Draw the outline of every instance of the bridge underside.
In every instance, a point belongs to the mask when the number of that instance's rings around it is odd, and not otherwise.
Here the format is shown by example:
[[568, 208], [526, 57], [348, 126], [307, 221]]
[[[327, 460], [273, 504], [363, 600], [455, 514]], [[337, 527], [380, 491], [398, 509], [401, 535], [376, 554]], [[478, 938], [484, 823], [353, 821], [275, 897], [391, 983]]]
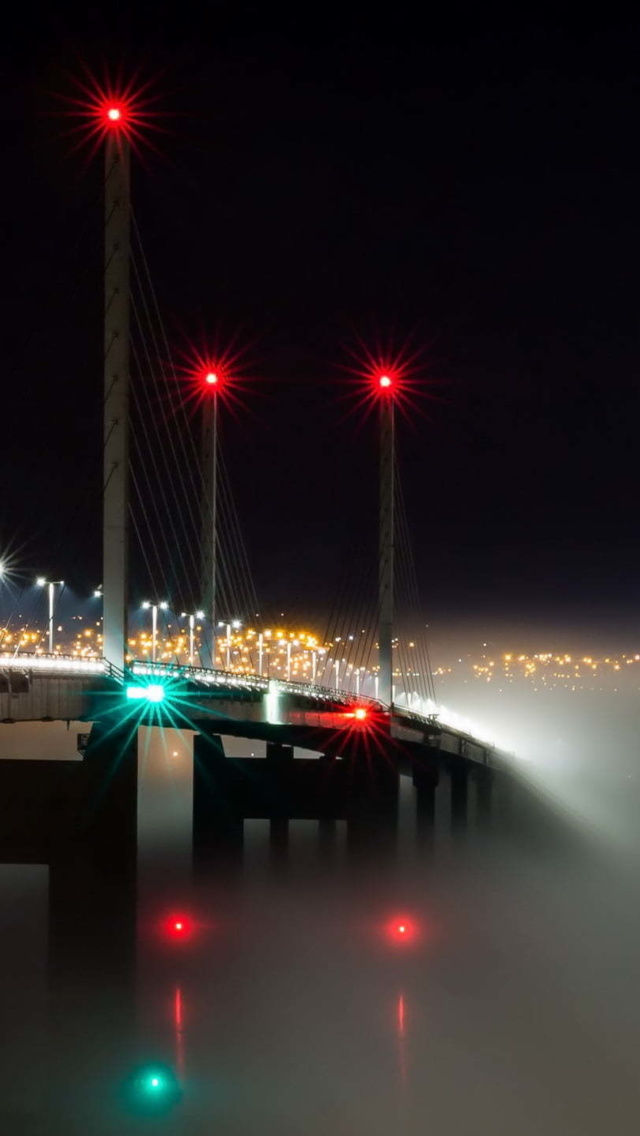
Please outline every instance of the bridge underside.
[[[188, 730], [194, 735], [193, 833], [195, 847], [240, 843], [244, 819], [263, 818], [282, 824], [291, 819], [346, 820], [351, 830], [391, 831], [395, 825], [400, 775], [411, 775], [425, 814], [429, 813], [442, 769], [452, 778], [452, 802], [464, 810], [469, 773], [488, 794], [496, 765], [494, 751], [471, 737], [408, 713], [389, 715], [380, 704], [368, 704], [364, 720], [356, 719], [353, 699], [279, 688], [276, 697], [250, 680], [233, 679], [216, 689], [182, 679], [169, 685], [160, 705], [128, 700], [122, 683], [102, 675], [63, 677], [13, 672], [0, 690], [0, 714], [8, 732], [12, 723], [62, 720], [84, 723], [89, 742], [81, 747], [82, 759], [73, 761], [21, 760], [0, 760], [0, 859], [50, 861], [60, 848], [80, 842], [95, 856], [135, 855], [137, 815], [137, 732], [140, 725]], [[266, 759], [226, 757], [223, 737], [236, 737], [266, 742]], [[316, 752], [319, 757], [294, 757], [294, 749]]]

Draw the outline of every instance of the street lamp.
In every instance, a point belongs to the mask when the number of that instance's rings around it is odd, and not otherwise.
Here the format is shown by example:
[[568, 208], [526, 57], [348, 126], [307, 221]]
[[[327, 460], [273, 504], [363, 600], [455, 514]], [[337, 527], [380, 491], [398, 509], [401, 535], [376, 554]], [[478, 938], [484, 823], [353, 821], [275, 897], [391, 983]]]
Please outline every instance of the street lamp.
[[[196, 619], [200, 620], [204, 618], [204, 612], [200, 610], [194, 613], [188, 614], [189, 624], [189, 657], [191, 665], [193, 665], [194, 655], [194, 641], [195, 623]], [[183, 612], [180, 618], [187, 618], [187, 613]]]
[[37, 586], [48, 588], [48, 638], [49, 654], [53, 654], [53, 627], [54, 609], [55, 587], [58, 586], [63, 587], [65, 582], [61, 580], [55, 581], [49, 581], [42, 577], [38, 577], [36, 581]]
[[157, 621], [158, 609], [165, 610], [168, 608], [168, 603], [164, 601], [153, 603], [149, 601], [144, 601], [142, 605], [143, 609], [151, 610], [152, 616], [152, 662], [155, 663], [157, 659]]
[[[230, 671], [231, 661], [231, 632], [232, 628], [235, 630], [240, 629], [242, 625], [241, 621], [236, 619], [230, 622], [220, 621], [218, 625], [226, 627], [226, 662], [225, 666], [227, 671]], [[213, 664], [215, 667], [215, 660], [213, 660]], [[215, 644], [215, 636], [213, 641]]]

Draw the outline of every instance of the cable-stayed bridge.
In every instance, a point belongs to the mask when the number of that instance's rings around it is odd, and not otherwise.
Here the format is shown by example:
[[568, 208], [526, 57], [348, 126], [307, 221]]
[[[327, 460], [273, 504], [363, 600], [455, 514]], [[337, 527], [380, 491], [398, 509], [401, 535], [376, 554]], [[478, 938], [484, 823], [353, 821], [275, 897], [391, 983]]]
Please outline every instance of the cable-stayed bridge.
[[[464, 811], [470, 775], [486, 805], [495, 771], [506, 765], [506, 757], [480, 738], [439, 721], [426, 641], [417, 630], [413, 639], [396, 636], [400, 599], [404, 600], [403, 620], [419, 625], [418, 588], [396, 463], [396, 409], [406, 386], [402, 369], [375, 365], [363, 379], [379, 429], [379, 494], [377, 552], [360, 571], [348, 570], [330, 616], [325, 638], [332, 651], [319, 647], [307, 682], [264, 674], [265, 630], [258, 631], [259, 663], [255, 671], [229, 668], [229, 620], [233, 611], [254, 616], [259, 610], [220, 442], [220, 420], [227, 395], [233, 397], [233, 354], [200, 359], [182, 375], [173, 365], [130, 196], [130, 106], [113, 99], [94, 108], [105, 152], [103, 519], [102, 645], [99, 659], [65, 657], [53, 651], [54, 624], [62, 581], [42, 579], [49, 603], [49, 654], [0, 653], [0, 720], [5, 730], [27, 722], [83, 722], [80, 762], [0, 760], [0, 841], [5, 849], [47, 858], [60, 841], [87, 837], [108, 849], [135, 847], [137, 784], [137, 732], [141, 724], [194, 732], [194, 838], [198, 844], [240, 841], [243, 819], [260, 815], [281, 822], [295, 817], [344, 818], [357, 830], [388, 828], [396, 810], [400, 775], [411, 774], [424, 815], [433, 811], [433, 795], [443, 769], [452, 780], [452, 804]], [[157, 635], [168, 595], [180, 597], [191, 638], [188, 664], [157, 661]], [[147, 584], [147, 610], [153, 626], [151, 661], [133, 657], [129, 628], [131, 560]], [[267, 746], [265, 760], [226, 758], [224, 737], [256, 738]], [[194, 659], [196, 620], [203, 633]], [[183, 394], [187, 385], [197, 414]]]

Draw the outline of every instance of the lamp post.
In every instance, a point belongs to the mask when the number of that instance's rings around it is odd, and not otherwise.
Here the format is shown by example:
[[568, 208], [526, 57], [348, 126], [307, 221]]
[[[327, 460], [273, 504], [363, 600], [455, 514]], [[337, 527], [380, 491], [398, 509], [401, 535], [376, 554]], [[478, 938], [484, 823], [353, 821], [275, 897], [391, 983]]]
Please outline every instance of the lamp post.
[[151, 610], [152, 618], [152, 661], [154, 664], [157, 660], [157, 628], [158, 610], [166, 610], [169, 604], [165, 601], [153, 603], [149, 601], [144, 601], [142, 605], [143, 609]]
[[[191, 665], [193, 665], [194, 655], [195, 620], [204, 618], [204, 612], [200, 610], [194, 613], [188, 614], [189, 626], [189, 657]], [[182, 614], [182, 618], [187, 618], [187, 613], [183, 612]]]
[[56, 586], [64, 587], [64, 581], [60, 580], [56, 581], [49, 581], [42, 577], [38, 577], [36, 582], [39, 587], [46, 587], [48, 591], [48, 650], [49, 654], [53, 654], [53, 626], [54, 612], [55, 590]]
[[235, 630], [241, 628], [242, 624], [240, 620], [234, 620], [229, 623], [221, 623], [221, 626], [226, 626], [226, 670], [229, 671], [231, 666], [231, 632], [232, 628]]
[[262, 677], [263, 671], [263, 645], [264, 641], [262, 632], [260, 632], [258, 636], [258, 673], [260, 677]]

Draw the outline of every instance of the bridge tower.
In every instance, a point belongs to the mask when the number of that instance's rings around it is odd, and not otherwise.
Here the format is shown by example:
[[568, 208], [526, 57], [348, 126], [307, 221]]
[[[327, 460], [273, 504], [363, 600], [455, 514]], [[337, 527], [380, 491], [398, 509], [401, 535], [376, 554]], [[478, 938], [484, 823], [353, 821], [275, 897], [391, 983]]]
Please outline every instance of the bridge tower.
[[128, 124], [128, 108], [124, 102], [112, 100], [102, 107], [105, 155], [104, 368], [103, 465], [103, 655], [110, 664], [123, 671], [127, 642], [129, 469], [129, 383], [130, 325], [129, 269], [130, 261], [130, 174]]
[[215, 669], [216, 633], [218, 618], [218, 499], [218, 424], [220, 389], [225, 377], [222, 368], [213, 364], [205, 368], [202, 379], [205, 395], [202, 408], [202, 448], [203, 476], [202, 547], [203, 551], [201, 593], [202, 606], [211, 620], [211, 667]]
[[392, 653], [394, 610], [394, 564], [395, 542], [394, 528], [395, 456], [394, 374], [386, 371], [375, 378], [378, 386], [380, 425], [379, 491], [379, 561], [378, 584], [378, 624], [379, 670], [378, 695], [381, 701], [391, 706], [393, 699], [393, 657]]

